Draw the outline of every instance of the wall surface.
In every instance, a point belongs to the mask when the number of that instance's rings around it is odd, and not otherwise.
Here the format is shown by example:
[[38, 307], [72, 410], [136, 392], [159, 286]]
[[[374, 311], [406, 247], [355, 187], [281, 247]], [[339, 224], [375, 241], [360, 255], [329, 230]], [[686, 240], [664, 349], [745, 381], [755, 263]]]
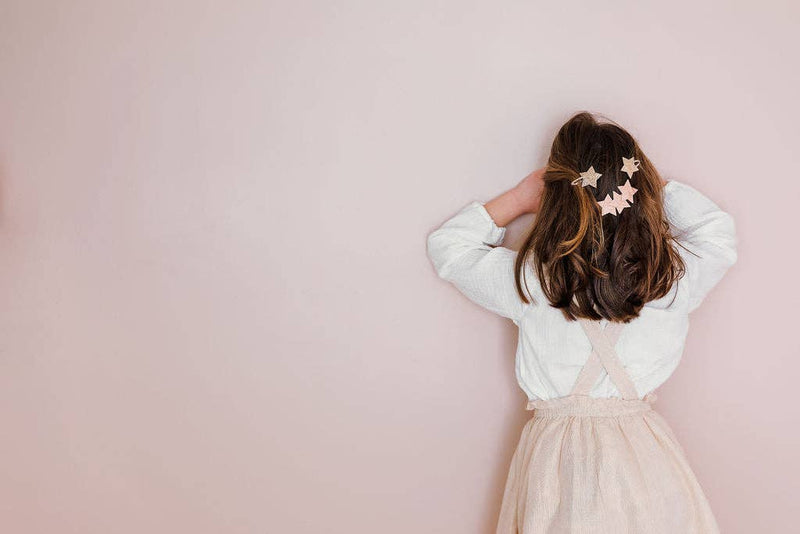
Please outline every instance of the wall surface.
[[[600, 111], [631, 130], [665, 176], [687, 181], [737, 217], [740, 260], [695, 314], [681, 367], [659, 392], [657, 407], [674, 427], [726, 533], [784, 533], [794, 526], [800, 476], [797, 388], [800, 344], [796, 319], [800, 296], [796, 279], [800, 73], [799, 8], [797, 2], [617, 2], [311, 1], [143, 2], [3, 0], [0, 9], [0, 530], [18, 533], [493, 533], [506, 471], [527, 413], [513, 374], [515, 325], [470, 303], [435, 275], [425, 253], [426, 234], [471, 199], [488, 200], [542, 164], [557, 127], [576, 110]], [[513, 245], [529, 221], [513, 222], [507, 241]]]

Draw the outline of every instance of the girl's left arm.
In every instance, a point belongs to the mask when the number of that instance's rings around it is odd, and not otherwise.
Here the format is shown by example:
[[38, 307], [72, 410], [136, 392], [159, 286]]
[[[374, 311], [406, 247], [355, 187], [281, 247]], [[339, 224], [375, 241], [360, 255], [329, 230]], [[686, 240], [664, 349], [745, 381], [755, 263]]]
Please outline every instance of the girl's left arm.
[[522, 214], [536, 211], [541, 190], [541, 168], [524, 179], [515, 187], [484, 203], [478, 200], [471, 201], [457, 213], [428, 235], [427, 242], [427, 253], [438, 275], [456, 286], [460, 292], [477, 304], [517, 323], [521, 317], [524, 305], [516, 290], [514, 268], [517, 252], [500, 245], [504, 238], [507, 224]]

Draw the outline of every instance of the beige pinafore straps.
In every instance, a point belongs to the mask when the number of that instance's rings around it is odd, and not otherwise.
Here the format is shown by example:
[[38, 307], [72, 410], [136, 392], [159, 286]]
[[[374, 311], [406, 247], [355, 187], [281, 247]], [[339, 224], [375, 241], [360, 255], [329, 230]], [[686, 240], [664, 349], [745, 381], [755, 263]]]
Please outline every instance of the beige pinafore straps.
[[593, 349], [586, 363], [580, 373], [572, 391], [571, 395], [588, 395], [604, 368], [624, 399], [638, 399], [638, 394], [634, 384], [621, 363], [614, 347], [625, 324], [614, 322], [608, 322], [604, 330], [598, 322], [584, 318], [577, 318], [592, 345]]

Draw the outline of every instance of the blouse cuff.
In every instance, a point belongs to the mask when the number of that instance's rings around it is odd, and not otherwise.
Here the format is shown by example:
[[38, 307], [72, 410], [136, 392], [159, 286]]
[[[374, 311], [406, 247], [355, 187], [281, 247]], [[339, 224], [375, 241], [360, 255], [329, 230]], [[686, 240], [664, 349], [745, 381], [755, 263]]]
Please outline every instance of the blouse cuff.
[[476, 222], [476, 228], [480, 229], [482, 241], [486, 244], [496, 246], [503, 242], [506, 231], [506, 227], [499, 227], [485, 208], [484, 202], [478, 200], [474, 200], [466, 206], [465, 211], [475, 214], [474, 218]]

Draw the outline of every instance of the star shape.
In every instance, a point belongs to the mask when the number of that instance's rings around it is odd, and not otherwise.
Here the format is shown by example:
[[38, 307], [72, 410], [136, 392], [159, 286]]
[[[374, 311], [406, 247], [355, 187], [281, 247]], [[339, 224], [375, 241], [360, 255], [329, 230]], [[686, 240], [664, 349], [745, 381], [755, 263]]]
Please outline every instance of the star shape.
[[625, 208], [630, 207], [626, 199], [623, 195], [619, 194], [614, 194], [610, 205], [616, 209], [616, 214], [621, 213]]
[[583, 187], [590, 185], [596, 188], [598, 178], [602, 176], [602, 174], [598, 173], [594, 170], [593, 166], [591, 166], [587, 171], [580, 173], [581, 183]]
[[618, 187], [618, 189], [625, 200], [632, 204], [634, 194], [639, 190], [631, 186], [630, 180], [627, 180], [625, 184]]
[[607, 194], [605, 198], [601, 201], [596, 201], [601, 208], [601, 216], [608, 214], [615, 214], [615, 210], [614, 201], [611, 196]]
[[633, 158], [628, 158], [622, 157], [623, 165], [621, 169], [624, 172], [628, 174], [629, 178], [631, 178], [633, 173], [640, 169], [638, 169], [639, 160]]

